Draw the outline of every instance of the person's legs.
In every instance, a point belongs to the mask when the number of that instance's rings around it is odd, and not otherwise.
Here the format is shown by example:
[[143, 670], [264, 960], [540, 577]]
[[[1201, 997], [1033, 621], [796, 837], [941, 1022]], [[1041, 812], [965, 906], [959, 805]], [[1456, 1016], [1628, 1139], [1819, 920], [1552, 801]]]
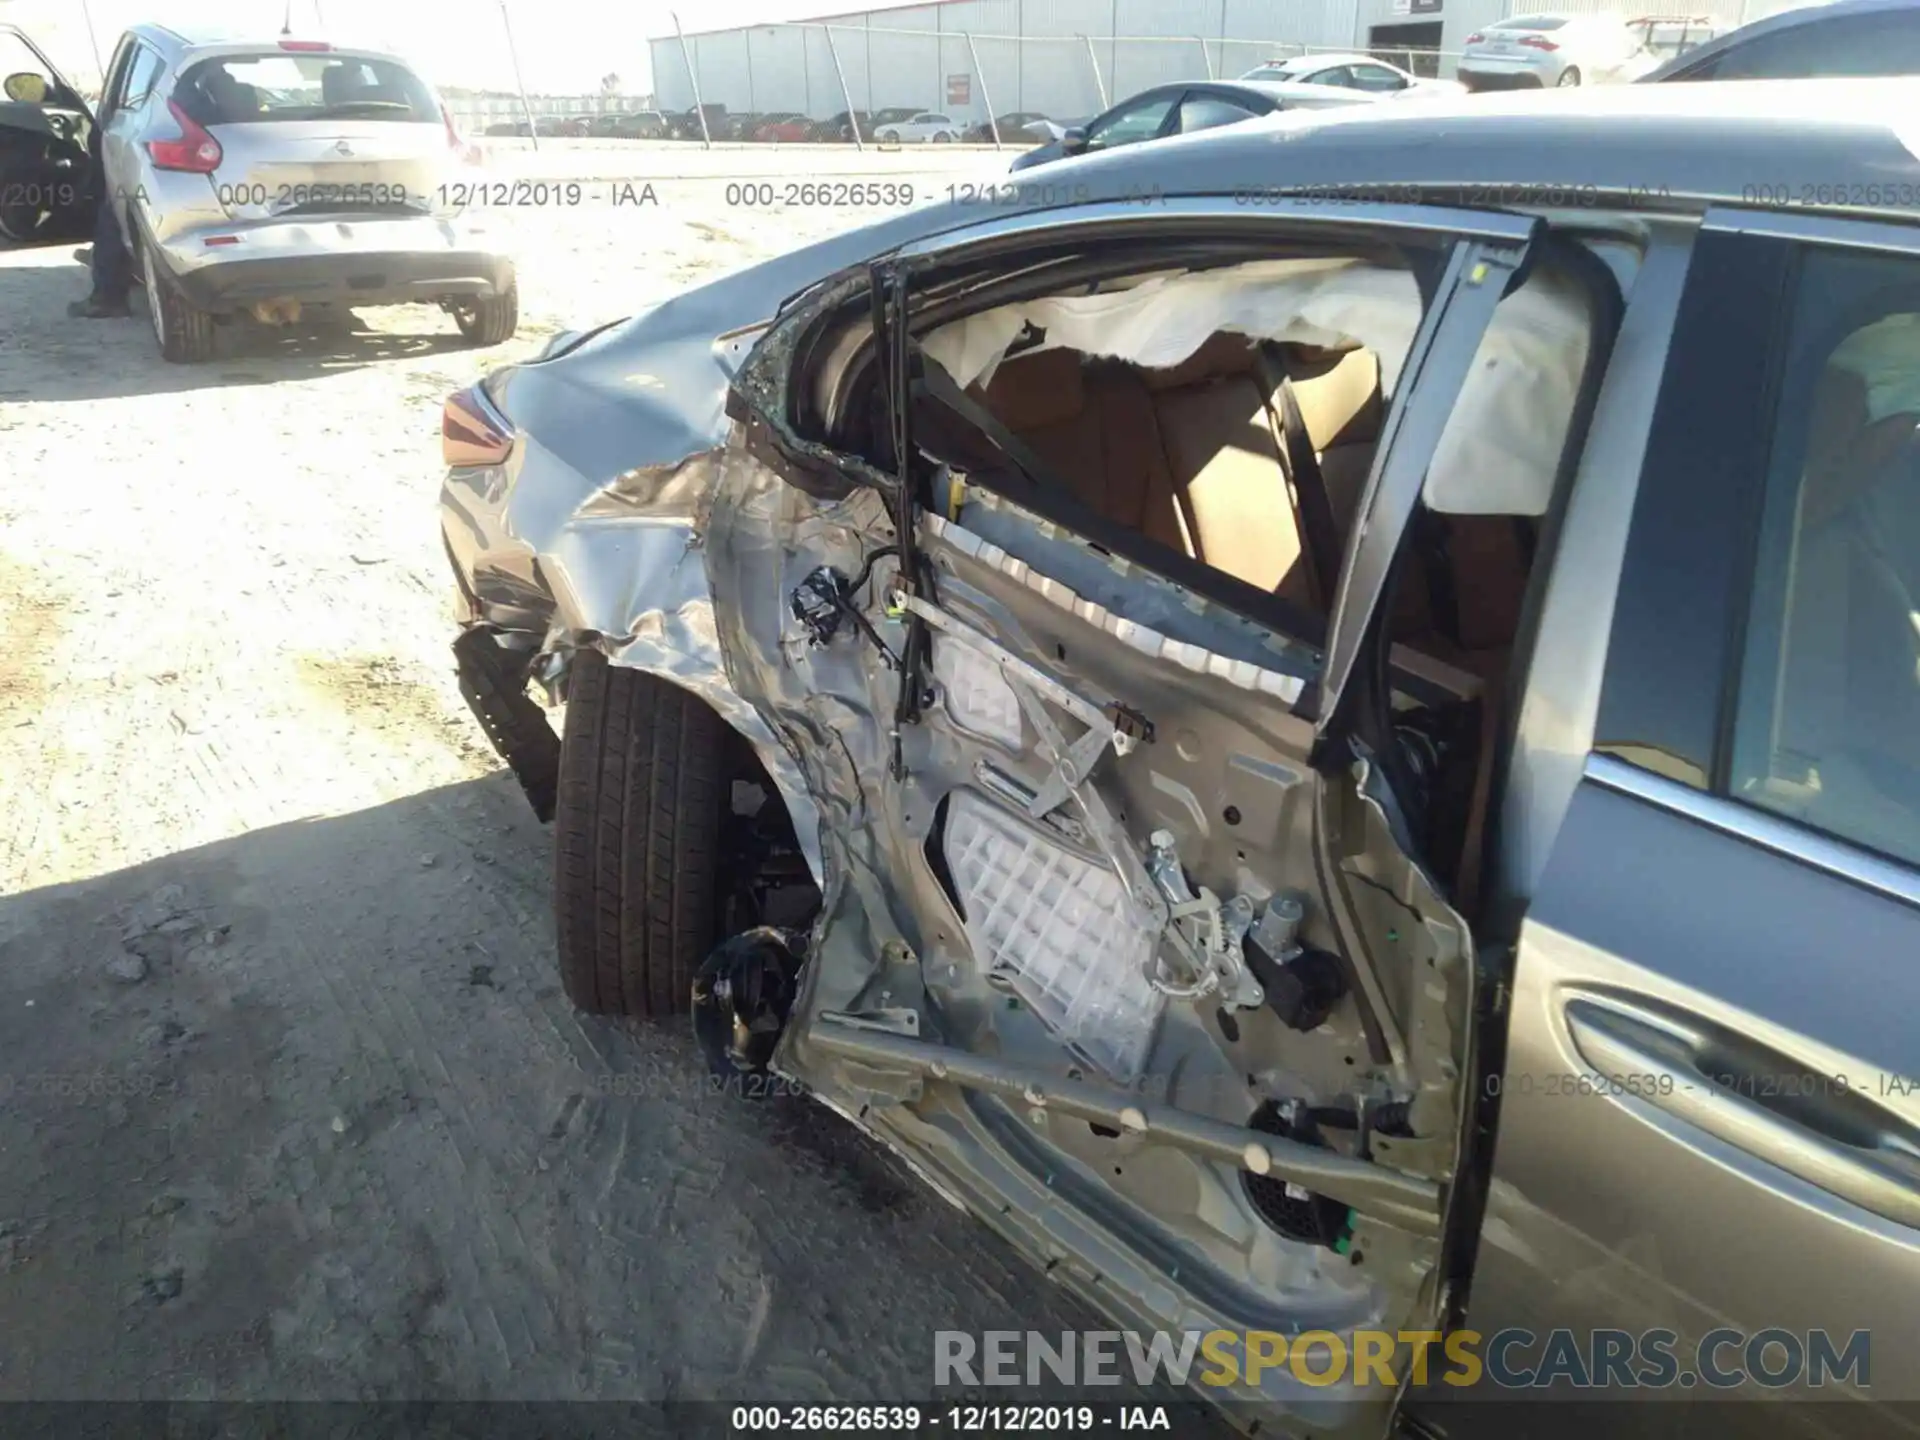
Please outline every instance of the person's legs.
[[130, 314], [128, 299], [131, 283], [131, 260], [121, 236], [117, 219], [109, 202], [103, 198], [98, 208], [92, 246], [91, 267], [92, 290], [87, 299], [68, 306], [70, 314], [82, 318], [111, 318]]

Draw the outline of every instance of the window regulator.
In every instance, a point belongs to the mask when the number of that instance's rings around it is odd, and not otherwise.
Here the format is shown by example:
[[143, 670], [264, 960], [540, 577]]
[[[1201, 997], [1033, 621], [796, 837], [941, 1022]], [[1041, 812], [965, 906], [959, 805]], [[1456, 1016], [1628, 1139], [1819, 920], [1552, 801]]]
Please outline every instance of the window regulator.
[[[1049, 771], [1023, 807], [1028, 818], [1041, 822], [1071, 802], [1078, 808], [1084, 829], [1119, 878], [1134, 924], [1160, 937], [1148, 963], [1147, 978], [1155, 989], [1173, 998], [1193, 999], [1218, 991], [1224, 1004], [1252, 1009], [1264, 1003], [1263, 991], [1246, 964], [1242, 943], [1253, 918], [1253, 906], [1242, 898], [1225, 905], [1210, 889], [1192, 887], [1180, 862], [1171, 831], [1155, 831], [1144, 863], [1090, 776], [1109, 748], [1122, 758], [1153, 737], [1151, 723], [1117, 702], [1103, 709], [930, 602], [899, 589], [889, 597], [888, 606], [971, 647], [996, 664], [1034, 730]], [[1060, 709], [1085, 728], [1070, 740], [1048, 707]]]

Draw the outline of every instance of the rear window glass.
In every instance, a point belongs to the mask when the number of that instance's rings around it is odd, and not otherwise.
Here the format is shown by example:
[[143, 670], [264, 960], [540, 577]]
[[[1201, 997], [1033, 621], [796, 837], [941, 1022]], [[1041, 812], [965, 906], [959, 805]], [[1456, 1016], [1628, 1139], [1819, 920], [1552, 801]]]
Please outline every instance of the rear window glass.
[[1566, 17], [1542, 16], [1512, 18], [1498, 22], [1489, 28], [1501, 30], [1518, 30], [1538, 32], [1558, 30], [1567, 24]]
[[178, 98], [196, 121], [205, 125], [350, 119], [437, 123], [442, 119], [430, 90], [418, 76], [396, 61], [333, 53], [268, 53], [219, 57], [194, 66], [184, 77]]

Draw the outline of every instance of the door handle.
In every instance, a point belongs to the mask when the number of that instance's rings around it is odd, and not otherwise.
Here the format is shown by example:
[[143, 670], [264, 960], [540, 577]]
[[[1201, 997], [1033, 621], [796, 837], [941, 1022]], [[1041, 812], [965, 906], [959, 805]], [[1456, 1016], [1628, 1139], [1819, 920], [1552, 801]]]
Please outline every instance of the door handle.
[[1715, 1023], [1653, 1006], [1585, 995], [1567, 1002], [1563, 1013], [1575, 1050], [1588, 1067], [1604, 1076], [1638, 1078], [1634, 1090], [1612, 1085], [1604, 1092], [1622, 1103], [1636, 1101], [1661, 1110], [1774, 1167], [1883, 1218], [1920, 1230], [1920, 1132], [1869, 1096]]

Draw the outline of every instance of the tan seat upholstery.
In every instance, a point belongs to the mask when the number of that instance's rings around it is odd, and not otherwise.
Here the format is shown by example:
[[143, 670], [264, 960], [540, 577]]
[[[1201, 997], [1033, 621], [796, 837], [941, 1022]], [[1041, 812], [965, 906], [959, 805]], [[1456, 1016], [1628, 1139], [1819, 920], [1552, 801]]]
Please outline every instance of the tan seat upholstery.
[[1175, 489], [1191, 555], [1209, 565], [1265, 591], [1274, 591], [1304, 603], [1311, 599], [1295, 508], [1266, 391], [1256, 376], [1256, 353], [1243, 337], [1217, 335], [1180, 366], [1144, 373]]
[[[984, 393], [987, 405], [1089, 505], [1104, 516], [1250, 584], [1324, 613], [1329, 598], [1316, 594], [1310, 569], [1303, 561], [1302, 529], [1285, 459], [1284, 436], [1274, 391], [1279, 371], [1262, 365], [1257, 347], [1247, 338], [1222, 333], [1178, 366], [1152, 371], [1054, 349], [1011, 359], [1001, 365]], [[1310, 439], [1320, 454], [1337, 523], [1344, 537], [1371, 461], [1382, 413], [1378, 359], [1366, 350], [1290, 357], [1296, 395]]]

